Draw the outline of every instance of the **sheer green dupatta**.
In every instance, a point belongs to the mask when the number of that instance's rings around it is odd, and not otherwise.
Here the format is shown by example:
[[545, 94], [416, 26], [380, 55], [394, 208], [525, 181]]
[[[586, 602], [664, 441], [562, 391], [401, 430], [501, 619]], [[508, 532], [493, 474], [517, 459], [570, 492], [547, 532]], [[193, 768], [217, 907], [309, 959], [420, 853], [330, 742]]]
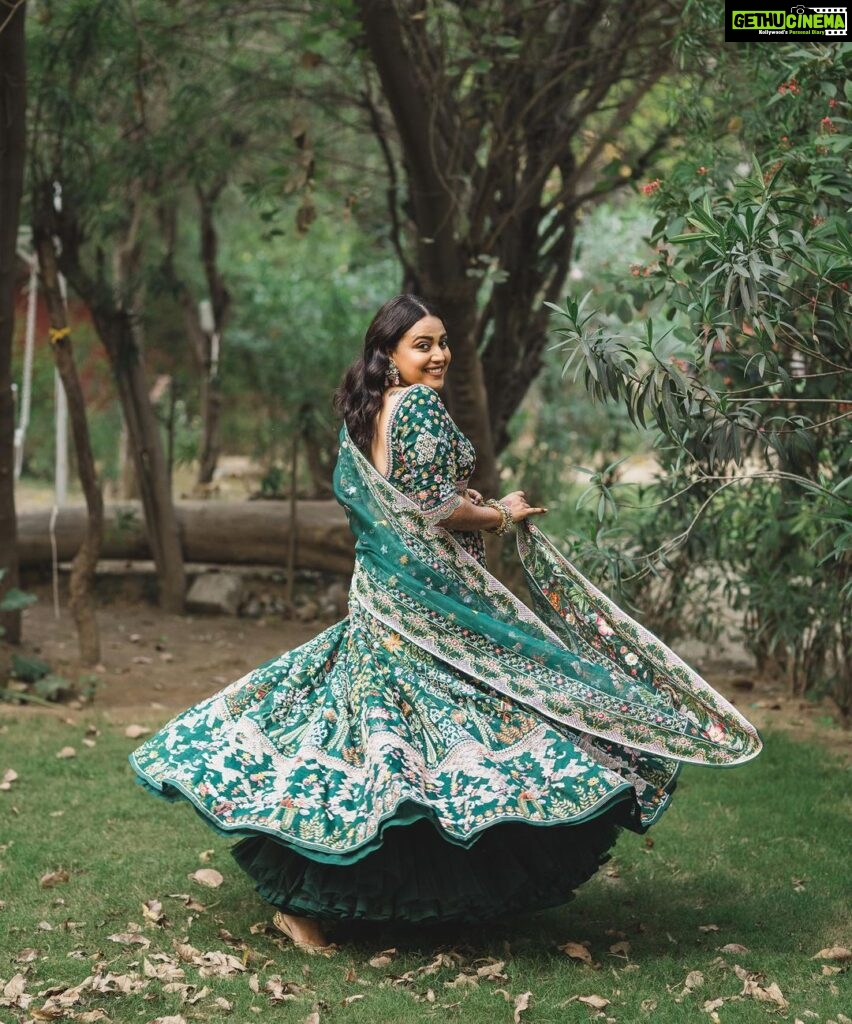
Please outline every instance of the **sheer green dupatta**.
[[444, 507], [427, 513], [380, 474], [357, 447], [343, 424], [334, 481], [335, 495], [344, 507], [356, 540], [356, 563], [349, 600], [404, 637], [507, 698], [540, 713], [567, 731], [576, 745], [632, 781], [650, 816], [675, 778], [680, 761], [715, 766], [737, 765], [757, 756], [762, 744], [756, 730], [738, 711], [659, 640], [622, 611], [587, 580], [559, 552], [540, 529], [528, 520], [517, 525], [517, 547], [536, 611], [531, 611], [469, 554], [438, 521], [449, 513]]

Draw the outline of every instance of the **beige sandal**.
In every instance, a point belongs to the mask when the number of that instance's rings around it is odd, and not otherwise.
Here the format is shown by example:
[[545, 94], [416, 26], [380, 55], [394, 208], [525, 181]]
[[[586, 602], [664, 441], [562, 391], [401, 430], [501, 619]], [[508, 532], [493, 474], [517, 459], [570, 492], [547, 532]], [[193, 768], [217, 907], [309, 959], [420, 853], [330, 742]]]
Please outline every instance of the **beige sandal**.
[[333, 942], [324, 945], [312, 943], [296, 938], [290, 926], [282, 912], [278, 911], [273, 916], [272, 922], [275, 927], [290, 939], [296, 948], [313, 955], [331, 956], [338, 952], [338, 947]]

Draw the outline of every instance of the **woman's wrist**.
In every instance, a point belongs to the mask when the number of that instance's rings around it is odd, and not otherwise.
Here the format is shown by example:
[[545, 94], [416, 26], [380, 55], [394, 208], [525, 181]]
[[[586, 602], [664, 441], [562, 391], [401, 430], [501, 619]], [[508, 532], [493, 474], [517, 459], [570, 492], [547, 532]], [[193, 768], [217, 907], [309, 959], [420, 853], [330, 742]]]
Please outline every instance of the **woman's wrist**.
[[491, 498], [486, 501], [484, 505], [494, 508], [500, 516], [500, 520], [490, 531], [499, 536], [505, 533], [514, 523], [511, 511], [508, 505], [503, 501]]

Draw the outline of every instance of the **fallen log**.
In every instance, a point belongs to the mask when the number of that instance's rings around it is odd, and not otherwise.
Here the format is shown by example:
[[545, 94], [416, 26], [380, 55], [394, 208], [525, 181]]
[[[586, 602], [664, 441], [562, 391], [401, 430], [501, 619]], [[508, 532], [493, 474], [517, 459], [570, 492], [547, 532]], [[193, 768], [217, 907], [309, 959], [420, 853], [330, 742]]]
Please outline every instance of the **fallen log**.
[[[204, 501], [177, 502], [175, 507], [185, 561], [224, 564], [286, 565], [290, 518], [288, 501], [267, 500], [250, 502]], [[354, 564], [354, 542], [343, 508], [335, 501], [306, 500], [298, 502], [296, 568], [350, 574]], [[141, 503], [128, 501], [111, 505], [104, 509], [104, 533], [100, 559], [151, 559], [151, 554], [146, 535]], [[18, 516], [18, 546], [20, 565], [24, 567], [50, 563], [52, 556], [50, 529], [51, 509], [21, 512]], [[84, 537], [86, 514], [85, 506], [66, 506], [59, 510], [54, 527], [58, 561], [72, 560]]]

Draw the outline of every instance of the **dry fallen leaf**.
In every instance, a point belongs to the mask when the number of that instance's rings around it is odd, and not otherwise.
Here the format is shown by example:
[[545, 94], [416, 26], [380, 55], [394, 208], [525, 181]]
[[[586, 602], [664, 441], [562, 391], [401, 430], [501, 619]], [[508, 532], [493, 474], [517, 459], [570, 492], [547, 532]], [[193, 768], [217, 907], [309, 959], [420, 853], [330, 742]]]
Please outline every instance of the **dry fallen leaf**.
[[0, 780], [0, 790], [10, 790], [13, 782], [17, 781], [19, 777], [17, 772], [12, 769], [8, 769], [3, 772], [2, 780]]
[[307, 994], [313, 994], [313, 990], [297, 982], [284, 981], [279, 974], [269, 976], [262, 989], [269, 994], [271, 1003], [287, 1001], [296, 999]]
[[165, 962], [157, 964], [152, 963], [148, 958], [143, 958], [143, 972], [145, 976], [155, 978], [164, 982], [174, 982], [179, 981], [185, 977], [185, 971], [170, 959]]
[[147, 979], [143, 979], [136, 973], [119, 975], [109, 971], [106, 975], [96, 974], [91, 978], [91, 989], [96, 992], [129, 994], [140, 991], [148, 987], [151, 982]]
[[39, 1011], [32, 1011], [34, 1016], [38, 1015], [44, 1019], [51, 1019], [56, 1016], [66, 1016], [65, 1011], [81, 1000], [83, 992], [91, 986], [92, 976], [75, 986], [66, 988], [60, 986], [42, 991], [40, 995], [51, 994]]
[[587, 996], [579, 996], [577, 1000], [597, 1010], [603, 1009], [610, 1004], [610, 1000], [595, 994]]
[[314, 1011], [305, 1018], [303, 1024], [320, 1024], [320, 1017], [318, 1011]]
[[355, 994], [346, 997], [342, 1000], [342, 1004], [345, 1008], [355, 1002], [362, 1000], [366, 998], [366, 994]]
[[11, 978], [5, 985], [2, 991], [2, 997], [0, 997], [0, 1006], [18, 1007], [22, 1009], [26, 1010], [33, 997], [25, 993], [26, 983], [25, 975], [18, 973]]
[[747, 947], [737, 943], [729, 943], [721, 947], [719, 951], [725, 953], [745, 953], [749, 951]]
[[127, 945], [136, 943], [141, 945], [146, 948], [150, 946], [150, 940], [146, 937], [138, 933], [129, 931], [122, 933], [117, 933], [107, 936], [107, 940]]
[[201, 951], [187, 942], [181, 942], [174, 939], [173, 946], [180, 960], [187, 962], [192, 962], [195, 957], [201, 956]]
[[233, 1004], [223, 997], [219, 996], [214, 999], [213, 1004], [216, 1007], [225, 1011], [229, 1011], [233, 1009]]
[[609, 950], [610, 953], [617, 956], [628, 957], [631, 948], [629, 941], [623, 940], [610, 945]]
[[146, 921], [159, 926], [165, 926], [165, 917], [163, 913], [162, 904], [159, 900], [154, 899], [145, 901], [141, 905], [142, 913]]
[[14, 960], [18, 963], [26, 963], [36, 960], [41, 953], [41, 950], [36, 948], [24, 948], [16, 953]]
[[392, 958], [397, 952], [397, 948], [391, 948], [380, 952], [368, 960], [368, 964], [374, 968], [381, 968], [386, 966], [392, 962]]
[[532, 993], [528, 991], [519, 995], [515, 998], [513, 1020], [514, 1024], [520, 1024], [520, 1017], [522, 1012], [529, 1008]]
[[223, 883], [224, 879], [223, 875], [215, 869], [209, 868], [201, 868], [188, 875], [188, 878], [202, 885], [213, 888], [219, 887]]
[[758, 979], [762, 979], [762, 975], [747, 971], [739, 965], [734, 965], [734, 972], [743, 983], [742, 996], [753, 998], [760, 1001], [775, 1003], [780, 1009], [786, 1009], [788, 1004], [776, 982], [764, 987], [758, 983]]
[[231, 954], [219, 951], [209, 951], [193, 958], [192, 962], [199, 966], [199, 974], [203, 977], [219, 976], [226, 977], [247, 970], [241, 959], [236, 957]]
[[70, 877], [69, 872], [65, 869], [61, 868], [55, 871], [48, 872], [41, 876], [39, 883], [40, 887], [45, 888], [51, 888], [58, 884], [63, 883], [68, 881]]
[[478, 987], [479, 982], [476, 976], [463, 973], [459, 973], [453, 981], [444, 981], [444, 987], [451, 988]]
[[590, 965], [593, 964], [593, 959], [589, 949], [583, 944], [569, 941], [557, 947], [569, 957], [581, 961]]
[[698, 926], [698, 931], [703, 933], [716, 932], [720, 931], [719, 925], [714, 924]]
[[476, 968], [477, 976], [481, 979], [488, 981], [507, 981], [508, 979], [504, 971], [505, 961], [501, 961], [489, 959], [488, 962]]
[[852, 951], [842, 946], [833, 946], [822, 949], [811, 958], [816, 959], [836, 960], [843, 961], [852, 960]]
[[65, 746], [58, 751], [55, 756], [60, 759], [68, 759], [76, 756], [76, 751], [74, 747], [70, 746]]
[[178, 893], [174, 894], [167, 894], [167, 898], [182, 900], [184, 907], [190, 910], [198, 912], [202, 912], [206, 910], [205, 905], [199, 902], [189, 894]]
[[136, 724], [132, 724], [125, 727], [124, 734], [126, 738], [136, 739], [150, 732], [149, 728]]
[[181, 1015], [169, 1015], [171, 1016], [159, 1017], [150, 1022], [150, 1024], [187, 1024], [186, 1019]]

